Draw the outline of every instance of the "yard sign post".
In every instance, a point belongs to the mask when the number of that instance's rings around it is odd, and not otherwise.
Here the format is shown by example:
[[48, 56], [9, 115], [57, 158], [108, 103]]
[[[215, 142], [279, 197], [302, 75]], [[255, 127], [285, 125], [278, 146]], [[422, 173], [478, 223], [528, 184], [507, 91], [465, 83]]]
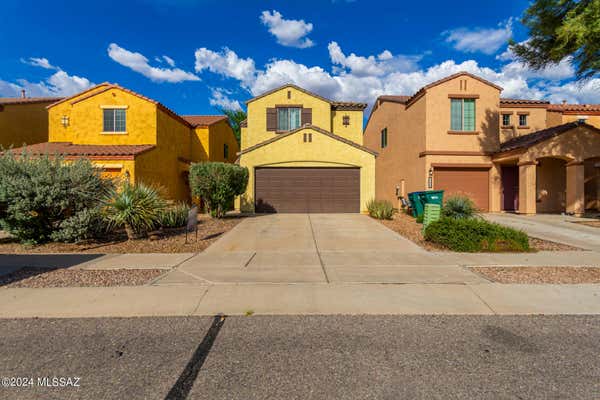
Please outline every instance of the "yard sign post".
[[197, 206], [193, 206], [189, 211], [188, 214], [186, 228], [186, 234], [185, 243], [188, 244], [188, 233], [191, 232], [195, 232], [195, 240], [197, 243], [198, 233], [198, 227], [197, 229], [198, 221], [198, 210]]

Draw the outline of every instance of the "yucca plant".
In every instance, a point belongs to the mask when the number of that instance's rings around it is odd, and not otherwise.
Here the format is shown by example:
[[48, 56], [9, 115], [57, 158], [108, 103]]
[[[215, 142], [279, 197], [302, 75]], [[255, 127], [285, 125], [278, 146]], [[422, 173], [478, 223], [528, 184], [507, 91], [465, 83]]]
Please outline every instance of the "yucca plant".
[[392, 203], [386, 200], [377, 200], [371, 199], [367, 204], [367, 209], [371, 217], [378, 219], [388, 219], [386, 220], [392, 219], [393, 215], [395, 211], [393, 207]]
[[471, 218], [477, 213], [477, 209], [473, 201], [469, 198], [465, 196], [455, 195], [447, 198], [442, 209], [442, 215], [446, 217], [457, 219], [466, 219]]
[[163, 211], [161, 214], [159, 223], [161, 227], [166, 228], [179, 228], [184, 226], [187, 224], [187, 220], [190, 208], [187, 204], [183, 203], [176, 203], [176, 204], [165, 209]]
[[129, 240], [136, 239], [144, 236], [159, 224], [162, 213], [166, 206], [166, 203], [156, 188], [140, 183], [132, 184], [125, 182], [117, 189], [112, 189], [105, 202], [105, 211], [109, 225], [114, 228], [119, 227], [123, 227], [127, 234]]

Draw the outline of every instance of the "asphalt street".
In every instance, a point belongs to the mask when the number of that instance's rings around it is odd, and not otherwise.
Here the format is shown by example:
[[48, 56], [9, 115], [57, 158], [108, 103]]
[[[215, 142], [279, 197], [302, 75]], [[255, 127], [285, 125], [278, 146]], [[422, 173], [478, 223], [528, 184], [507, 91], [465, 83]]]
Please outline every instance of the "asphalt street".
[[[15, 399], [312, 399], [340, 398], [345, 399], [600, 399], [600, 316], [534, 316], [512, 317], [486, 316], [293, 316], [280, 317], [250, 316], [217, 318], [44, 319], [0, 320], [0, 375], [3, 379], [0, 398]], [[15, 387], [22, 384], [32, 377], [34, 384], [27, 387]], [[6, 386], [6, 378], [15, 378]]]

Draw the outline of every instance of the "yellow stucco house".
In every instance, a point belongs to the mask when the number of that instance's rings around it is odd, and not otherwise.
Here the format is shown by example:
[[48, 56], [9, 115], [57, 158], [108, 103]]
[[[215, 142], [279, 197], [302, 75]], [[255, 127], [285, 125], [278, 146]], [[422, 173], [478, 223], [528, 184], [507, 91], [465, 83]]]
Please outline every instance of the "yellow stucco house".
[[[235, 162], [238, 145], [226, 116], [180, 116], [160, 103], [116, 84], [102, 83], [78, 94], [53, 103], [47, 107], [48, 117], [48, 141], [25, 147], [32, 154], [62, 154], [68, 159], [85, 157], [101, 168], [105, 175], [126, 177], [132, 182], [140, 182], [160, 186], [167, 198], [175, 200], [189, 200], [190, 193], [187, 181], [189, 167], [192, 162], [209, 161]], [[13, 149], [16, 153], [24, 149]]]
[[24, 90], [21, 97], [7, 98], [0, 98], [0, 146], [4, 148], [8, 148], [44, 142], [48, 142], [48, 114], [46, 108], [49, 105], [60, 100], [60, 97], [26, 97]]
[[238, 163], [249, 169], [249, 181], [246, 193], [236, 202], [236, 207], [245, 212], [329, 212], [366, 212], [366, 203], [375, 196], [375, 159], [378, 153], [363, 146], [363, 112], [367, 104], [331, 101], [292, 84], [288, 84], [265, 93], [247, 101], [248, 116], [241, 129], [241, 146]]

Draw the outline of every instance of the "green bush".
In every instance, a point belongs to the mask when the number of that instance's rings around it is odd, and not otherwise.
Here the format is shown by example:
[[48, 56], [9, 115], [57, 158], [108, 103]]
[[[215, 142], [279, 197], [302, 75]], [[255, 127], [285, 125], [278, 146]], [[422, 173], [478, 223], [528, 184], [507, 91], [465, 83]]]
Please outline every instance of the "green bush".
[[457, 196], [451, 196], [447, 198], [442, 209], [442, 215], [446, 217], [458, 219], [465, 218], [472, 218], [477, 212], [476, 206], [473, 201], [469, 198], [465, 196], [455, 195]]
[[166, 202], [160, 195], [159, 190], [141, 183], [131, 184], [125, 181], [120, 188], [111, 190], [105, 200], [105, 215], [107, 216], [109, 227], [114, 228], [124, 227], [127, 235], [130, 240], [145, 236], [149, 230], [154, 229], [160, 222], [162, 213], [166, 207]]
[[376, 200], [372, 199], [367, 204], [367, 209], [370, 216], [377, 219], [392, 219], [394, 212], [393, 206], [390, 201], [384, 200]]
[[417, 223], [422, 224], [424, 221], [424, 214], [420, 214], [422, 215], [418, 215], [415, 220]]
[[243, 194], [246, 190], [248, 179], [248, 169], [234, 164], [215, 162], [204, 162], [191, 165], [189, 178], [192, 194], [201, 198], [205, 203], [208, 212], [214, 217], [221, 218], [232, 207], [235, 196]]
[[451, 250], [461, 252], [478, 252], [487, 251], [491, 252], [506, 251], [516, 251], [521, 252], [530, 250], [529, 245], [528, 237], [524, 232], [516, 230], [478, 218], [459, 219], [444, 217], [441, 219], [432, 223], [425, 229], [424, 236], [426, 240], [443, 245]]
[[78, 212], [72, 216], [64, 220], [59, 224], [58, 229], [50, 235], [52, 240], [58, 242], [79, 242], [87, 240], [99, 238], [108, 231], [108, 223], [98, 207], [93, 209], [85, 209]]
[[159, 221], [159, 225], [164, 228], [177, 228], [186, 226], [188, 214], [190, 210], [190, 207], [184, 203], [178, 203], [173, 206], [169, 207], [162, 211]]
[[[59, 155], [32, 157], [25, 153], [17, 155], [6, 152], [0, 156], [0, 206], [3, 210], [0, 216], [0, 226], [24, 243], [39, 243], [46, 242], [61, 235], [55, 232], [64, 229], [69, 223], [61, 227], [64, 221], [73, 218], [70, 223], [75, 223], [76, 215], [87, 210], [97, 208], [103, 195], [114, 186], [112, 181], [100, 178], [100, 172], [88, 160], [82, 159], [67, 163]], [[81, 235], [80, 240], [93, 234], [83, 226], [76, 229]], [[71, 236], [73, 241], [78, 239]]]

